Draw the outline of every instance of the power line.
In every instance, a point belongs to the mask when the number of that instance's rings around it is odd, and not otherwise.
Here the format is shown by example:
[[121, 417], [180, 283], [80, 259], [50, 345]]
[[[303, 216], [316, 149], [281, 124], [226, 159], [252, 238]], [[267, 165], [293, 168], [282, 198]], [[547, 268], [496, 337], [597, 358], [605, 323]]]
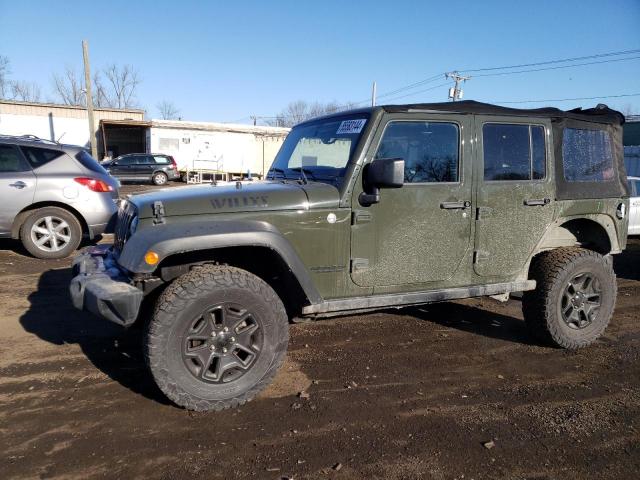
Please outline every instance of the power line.
[[492, 67], [473, 69], [460, 69], [459, 71], [468, 73], [473, 72], [500, 70], [525, 67], [545, 65], [559, 63], [566, 63], [568, 62], [613, 56], [639, 53], [640, 49], [635, 49], [631, 50], [619, 51], [599, 54], [593, 54], [584, 56], [552, 60], [540, 62], [524, 64], [496, 67]]
[[501, 72], [490, 73], [474, 75], [473, 78], [495, 76], [501, 76], [515, 74], [561, 69], [570, 68], [589, 65], [609, 63], [632, 60], [640, 59], [640, 56], [634, 56], [636, 57], [631, 57], [598, 61], [581, 63], [577, 64], [558, 66], [549, 67], [534, 69], [519, 70], [515, 71]]
[[534, 103], [557, 102], [584, 100], [606, 99], [611, 98], [632, 97], [636, 96], [640, 96], [640, 93], [632, 93], [630, 94], [608, 95], [603, 96], [583, 97], [568, 98], [558, 99], [540, 99], [532, 100], [510, 101], [493, 101], [490, 103], [501, 104], [511, 104]]
[[436, 89], [445, 86], [452, 85], [455, 83], [451, 81], [447, 81], [447, 82], [425, 89], [398, 96], [387, 100], [394, 100], [394, 101], [399, 99], [404, 98], [422, 93]]

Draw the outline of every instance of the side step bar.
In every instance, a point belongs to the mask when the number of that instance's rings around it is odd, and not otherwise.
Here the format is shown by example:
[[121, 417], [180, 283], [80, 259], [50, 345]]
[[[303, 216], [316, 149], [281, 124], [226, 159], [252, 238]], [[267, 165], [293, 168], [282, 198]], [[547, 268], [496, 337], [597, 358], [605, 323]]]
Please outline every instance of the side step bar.
[[533, 279], [519, 282], [504, 283], [434, 290], [423, 292], [415, 292], [399, 294], [386, 294], [349, 298], [328, 300], [320, 303], [305, 306], [302, 311], [302, 315], [321, 315], [336, 312], [364, 311], [390, 307], [416, 305], [464, 298], [495, 295], [520, 291], [534, 290], [537, 284]]

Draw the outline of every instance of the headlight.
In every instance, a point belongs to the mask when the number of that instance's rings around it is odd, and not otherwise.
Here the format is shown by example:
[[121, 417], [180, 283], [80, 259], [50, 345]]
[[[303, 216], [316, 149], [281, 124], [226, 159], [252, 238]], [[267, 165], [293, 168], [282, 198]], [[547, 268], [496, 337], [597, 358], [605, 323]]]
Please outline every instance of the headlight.
[[137, 228], [138, 224], [138, 218], [136, 215], [131, 222], [129, 230], [129, 236], [133, 235], [135, 232]]

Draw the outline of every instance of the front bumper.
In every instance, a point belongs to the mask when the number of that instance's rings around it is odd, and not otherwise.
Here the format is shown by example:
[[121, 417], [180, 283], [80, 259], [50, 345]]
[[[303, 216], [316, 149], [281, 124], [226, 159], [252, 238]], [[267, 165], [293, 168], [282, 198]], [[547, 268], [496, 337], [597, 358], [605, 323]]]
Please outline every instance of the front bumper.
[[134, 323], [137, 317], [143, 297], [143, 292], [129, 283], [131, 281], [119, 267], [108, 244], [85, 248], [73, 261], [73, 271], [74, 275], [69, 287], [71, 297], [74, 307], [80, 310], [87, 311], [125, 327], [129, 326]]

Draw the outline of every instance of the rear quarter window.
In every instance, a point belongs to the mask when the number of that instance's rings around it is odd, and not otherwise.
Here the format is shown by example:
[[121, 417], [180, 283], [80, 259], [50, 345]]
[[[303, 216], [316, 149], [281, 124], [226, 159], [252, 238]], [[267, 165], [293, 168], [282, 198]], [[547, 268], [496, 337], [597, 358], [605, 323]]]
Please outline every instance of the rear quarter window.
[[33, 147], [28, 147], [22, 146], [21, 149], [24, 155], [31, 166], [34, 169], [42, 166], [66, 154], [63, 151], [57, 150]]
[[82, 164], [86, 168], [94, 172], [101, 173], [107, 175], [107, 171], [87, 152], [81, 149], [75, 156], [76, 160]]
[[162, 156], [154, 156], [155, 163], [160, 164], [169, 164], [170, 162], [169, 158]]
[[613, 163], [613, 155], [611, 138], [607, 131], [594, 129], [586, 129], [564, 128], [562, 149], [564, 176], [567, 182], [604, 182], [613, 181], [615, 174]]

